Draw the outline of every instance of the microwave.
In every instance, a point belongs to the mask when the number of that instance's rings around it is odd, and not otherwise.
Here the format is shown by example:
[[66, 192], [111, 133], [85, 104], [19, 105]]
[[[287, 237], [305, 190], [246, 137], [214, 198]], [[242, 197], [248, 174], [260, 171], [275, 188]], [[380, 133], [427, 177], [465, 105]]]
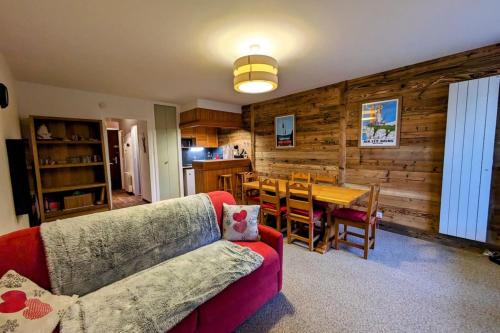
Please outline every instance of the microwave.
[[181, 147], [184, 148], [188, 148], [195, 147], [196, 145], [196, 140], [193, 138], [182, 138], [181, 141]]

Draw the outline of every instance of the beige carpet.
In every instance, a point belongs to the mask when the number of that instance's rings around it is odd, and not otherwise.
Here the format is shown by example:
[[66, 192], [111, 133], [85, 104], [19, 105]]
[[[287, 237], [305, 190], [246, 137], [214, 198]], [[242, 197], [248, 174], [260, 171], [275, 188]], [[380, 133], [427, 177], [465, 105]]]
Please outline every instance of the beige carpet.
[[324, 255], [310, 252], [296, 245], [284, 245], [284, 290], [240, 327], [239, 332], [500, 332], [500, 266], [492, 263], [484, 256], [478, 254], [388, 232], [380, 231], [376, 249], [370, 252], [369, 261], [359, 258], [361, 251], [356, 249], [331, 251]]

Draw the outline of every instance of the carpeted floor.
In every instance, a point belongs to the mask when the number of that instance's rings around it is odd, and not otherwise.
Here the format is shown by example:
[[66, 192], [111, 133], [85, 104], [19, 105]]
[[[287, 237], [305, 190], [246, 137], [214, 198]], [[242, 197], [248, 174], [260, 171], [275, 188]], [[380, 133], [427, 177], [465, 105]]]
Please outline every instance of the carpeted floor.
[[296, 245], [284, 245], [284, 286], [282, 292], [262, 308], [239, 328], [239, 332], [500, 332], [500, 266], [490, 262], [486, 256], [384, 231], [379, 231], [375, 250], [371, 251], [368, 261], [359, 258], [362, 250], [342, 248], [338, 251], [333, 250], [324, 255], [310, 252]]

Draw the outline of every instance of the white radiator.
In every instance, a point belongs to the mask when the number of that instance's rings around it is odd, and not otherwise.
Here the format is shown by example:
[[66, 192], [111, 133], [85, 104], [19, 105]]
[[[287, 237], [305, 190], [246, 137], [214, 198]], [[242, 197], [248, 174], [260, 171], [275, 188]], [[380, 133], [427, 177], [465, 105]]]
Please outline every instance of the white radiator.
[[485, 242], [486, 240], [493, 160], [499, 89], [499, 76], [450, 84], [449, 93], [443, 175], [439, 233]]

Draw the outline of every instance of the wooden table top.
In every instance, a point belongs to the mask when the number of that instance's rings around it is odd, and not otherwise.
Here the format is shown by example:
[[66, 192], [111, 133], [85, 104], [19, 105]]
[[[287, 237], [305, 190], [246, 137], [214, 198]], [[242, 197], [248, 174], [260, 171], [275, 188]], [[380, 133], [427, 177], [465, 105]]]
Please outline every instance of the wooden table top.
[[[362, 190], [330, 185], [313, 184], [312, 189], [312, 193], [314, 201], [318, 201], [335, 204], [346, 206], [350, 205], [365, 195], [368, 194], [369, 190]], [[281, 197], [286, 195], [286, 184], [289, 180], [279, 180], [279, 189]], [[254, 181], [242, 184], [245, 189], [259, 189], [259, 181]], [[273, 190], [272, 186], [264, 186], [263, 188], [267, 190]]]

